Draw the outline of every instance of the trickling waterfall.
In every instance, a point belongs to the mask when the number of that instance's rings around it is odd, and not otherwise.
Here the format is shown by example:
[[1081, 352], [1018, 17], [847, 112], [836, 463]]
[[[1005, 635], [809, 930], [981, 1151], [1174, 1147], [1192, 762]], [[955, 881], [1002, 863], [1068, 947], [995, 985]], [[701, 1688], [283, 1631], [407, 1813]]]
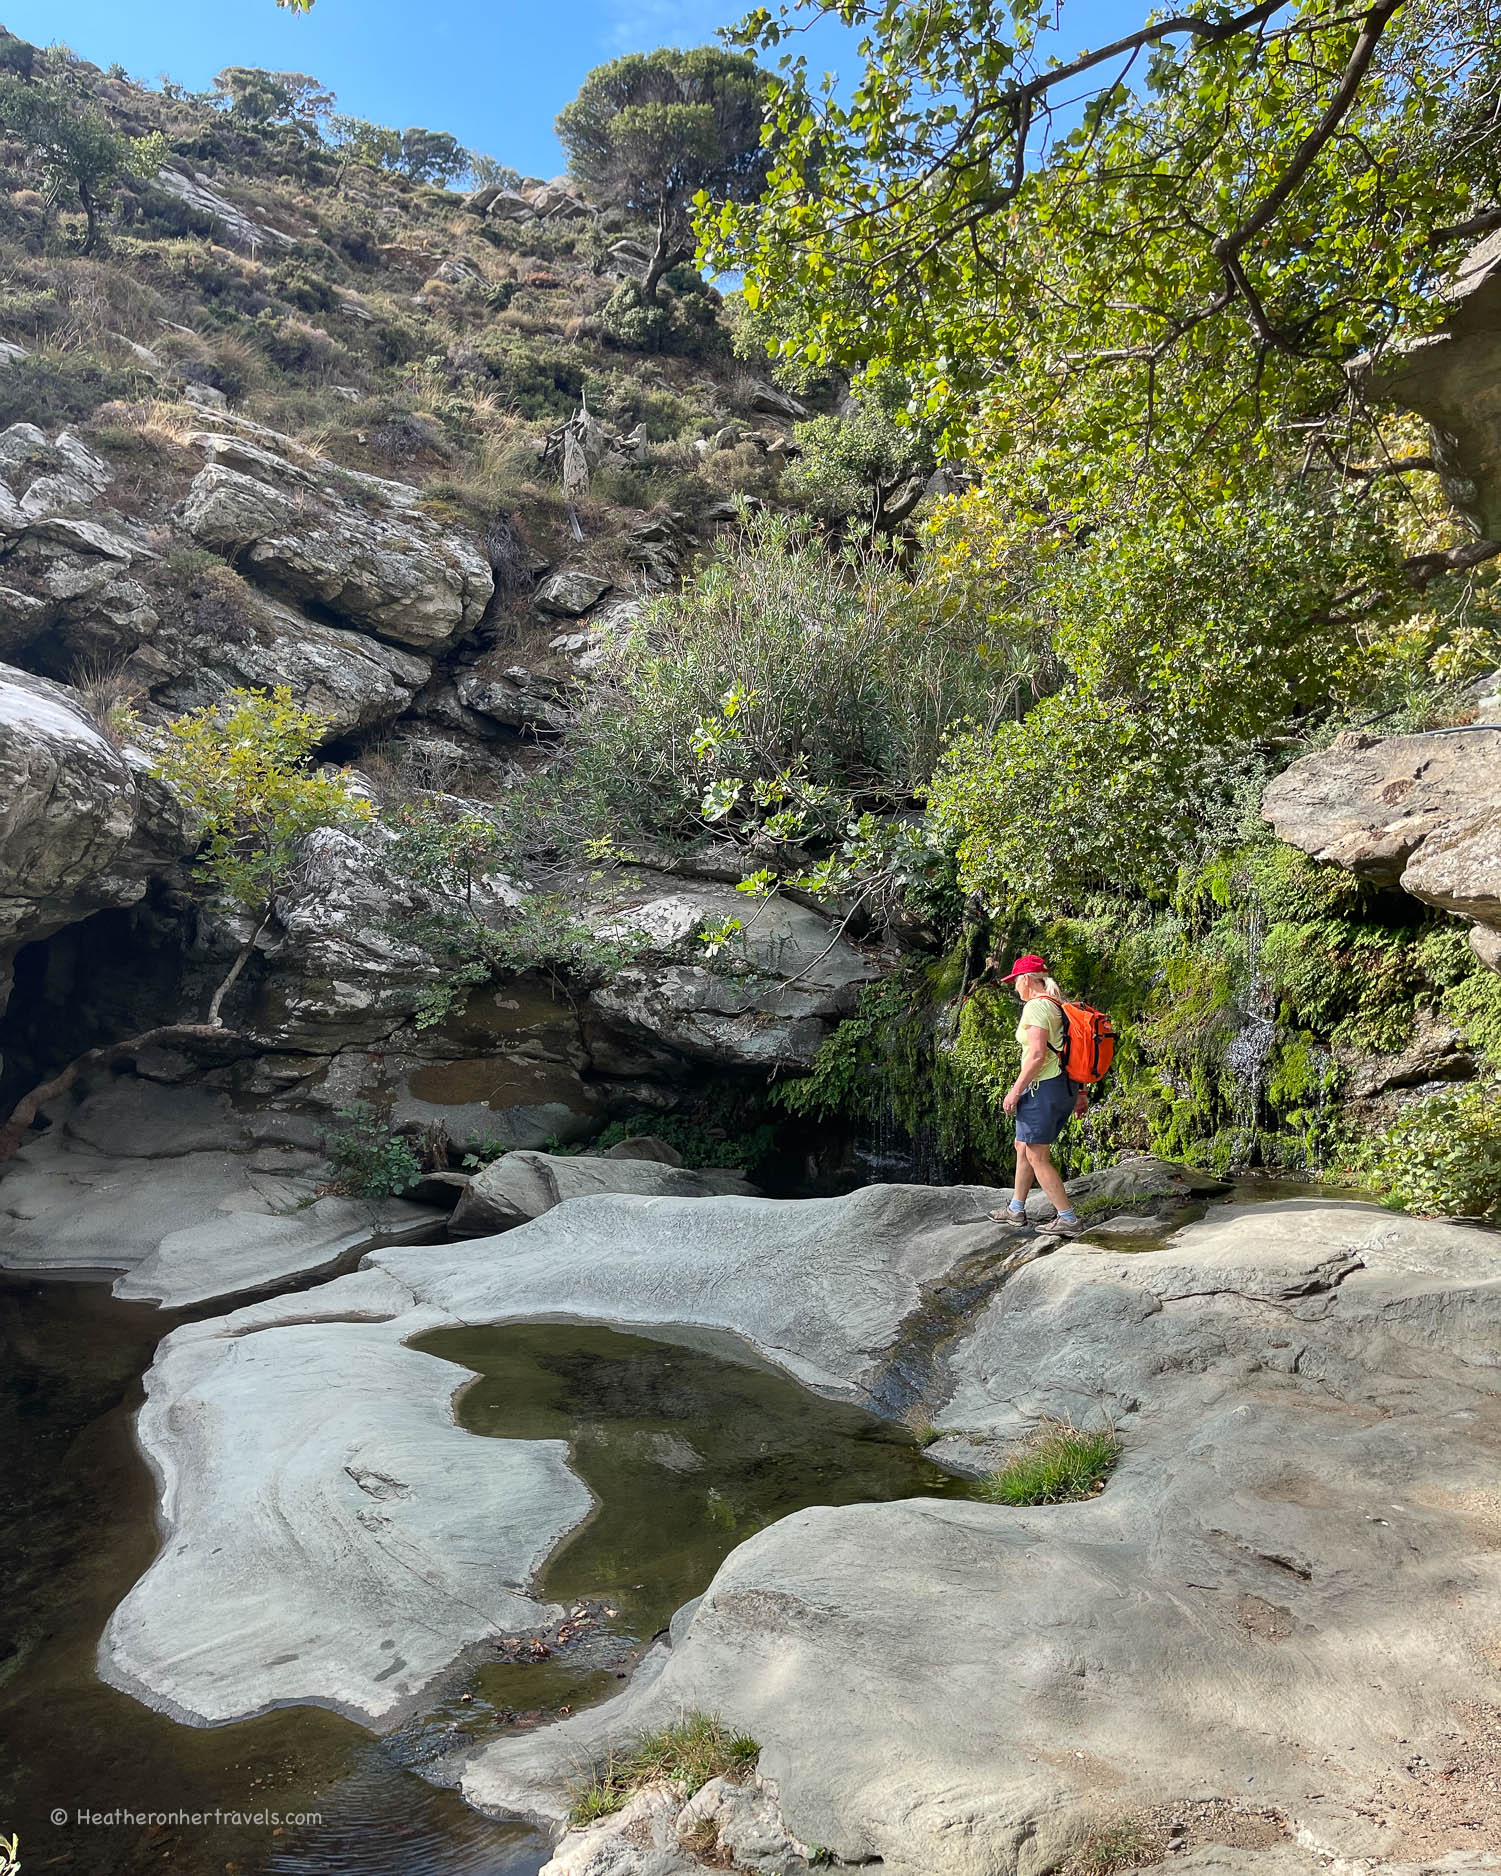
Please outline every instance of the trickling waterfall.
[[1259, 899], [1253, 890], [1248, 896], [1245, 938], [1247, 975], [1240, 1011], [1241, 1021], [1226, 1050], [1226, 1065], [1234, 1086], [1235, 1136], [1231, 1163], [1240, 1167], [1253, 1162], [1268, 1084], [1268, 1071], [1276, 1035], [1275, 1021], [1268, 1011], [1272, 1001], [1271, 986], [1260, 964], [1266, 922]]

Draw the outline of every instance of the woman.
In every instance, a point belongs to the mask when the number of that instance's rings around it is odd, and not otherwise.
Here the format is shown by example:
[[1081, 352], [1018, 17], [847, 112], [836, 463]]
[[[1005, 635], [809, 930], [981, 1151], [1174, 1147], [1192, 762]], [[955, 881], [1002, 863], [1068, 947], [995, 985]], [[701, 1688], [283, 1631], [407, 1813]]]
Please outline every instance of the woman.
[[1019, 1074], [1003, 1101], [1004, 1112], [1015, 1116], [1016, 1162], [1014, 1194], [1006, 1210], [991, 1215], [1015, 1230], [1026, 1228], [1026, 1199], [1035, 1181], [1056, 1208], [1057, 1218], [1051, 1229], [1068, 1236], [1076, 1233], [1080, 1225], [1061, 1178], [1052, 1162], [1050, 1149], [1071, 1116], [1081, 1119], [1088, 1109], [1088, 1092], [1075, 1088], [1063, 1072], [1064, 1027], [1061, 992], [1040, 955], [1028, 954], [1019, 958], [1002, 982], [1013, 984], [1022, 1006], [1016, 1038], [1023, 1051]]

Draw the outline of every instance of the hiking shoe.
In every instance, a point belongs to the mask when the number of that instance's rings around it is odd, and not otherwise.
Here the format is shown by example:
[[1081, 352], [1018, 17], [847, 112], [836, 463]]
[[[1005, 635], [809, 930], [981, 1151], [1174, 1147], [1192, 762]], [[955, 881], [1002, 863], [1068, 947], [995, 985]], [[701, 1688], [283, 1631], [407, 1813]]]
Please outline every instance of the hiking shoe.
[[1069, 1221], [1057, 1216], [1039, 1229], [1046, 1235], [1068, 1238], [1078, 1238], [1085, 1228], [1082, 1222], [1076, 1217]]
[[1024, 1210], [1020, 1212], [1007, 1208], [990, 1213], [990, 1218], [1004, 1228], [1019, 1232], [1030, 1229], [1031, 1225]]

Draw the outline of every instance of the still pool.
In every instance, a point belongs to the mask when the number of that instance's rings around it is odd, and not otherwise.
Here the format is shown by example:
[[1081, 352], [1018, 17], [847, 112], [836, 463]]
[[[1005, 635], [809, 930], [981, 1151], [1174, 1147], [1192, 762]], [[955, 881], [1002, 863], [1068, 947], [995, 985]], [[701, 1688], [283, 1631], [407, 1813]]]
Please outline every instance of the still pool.
[[[467, 1743], [609, 1696], [677, 1606], [703, 1590], [727, 1551], [765, 1525], [801, 1507], [966, 1490], [927, 1459], [906, 1430], [811, 1394], [733, 1338], [691, 1334], [661, 1340], [582, 1324], [530, 1324], [434, 1332], [416, 1345], [455, 1363], [456, 1417], [479, 1438], [564, 1438], [597, 1506], [546, 1563], [537, 1592], [580, 1614], [531, 1650], [529, 1638], [479, 1652], [383, 1739], [330, 1711], [302, 1705], [217, 1729], [181, 1726], [99, 1681], [94, 1660], [104, 1621], [157, 1550], [153, 1482], [131, 1436], [141, 1377], [159, 1339], [185, 1317], [115, 1300], [101, 1285], [0, 1281], [0, 1836], [19, 1835], [21, 1869], [112, 1876], [162, 1870], [225, 1876], [535, 1876], [549, 1850], [532, 1831], [483, 1818], [418, 1773]], [[271, 1822], [265, 1814], [318, 1816], [317, 1825]]]

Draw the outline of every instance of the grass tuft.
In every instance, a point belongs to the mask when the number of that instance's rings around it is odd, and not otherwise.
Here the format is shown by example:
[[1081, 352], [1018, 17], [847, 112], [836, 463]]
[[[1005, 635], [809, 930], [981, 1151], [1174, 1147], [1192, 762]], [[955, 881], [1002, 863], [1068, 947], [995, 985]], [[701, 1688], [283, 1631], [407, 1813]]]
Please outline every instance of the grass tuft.
[[659, 1731], [643, 1735], [633, 1750], [618, 1757], [612, 1755], [574, 1795], [569, 1814], [570, 1824], [579, 1828], [621, 1809], [638, 1790], [657, 1783], [675, 1780], [685, 1786], [687, 1798], [717, 1776], [743, 1777], [754, 1767], [760, 1751], [758, 1742], [746, 1735], [732, 1732], [717, 1715], [689, 1714]]
[[1048, 1504], [1086, 1499], [1100, 1491], [1121, 1454], [1123, 1444], [1112, 1428], [1085, 1430], [1064, 1421], [1044, 1421], [1027, 1444], [979, 1486], [979, 1496], [991, 1502], [1015, 1506]]
[[1136, 1819], [1122, 1818], [1095, 1831], [1065, 1865], [1059, 1876], [1115, 1876], [1116, 1872], [1157, 1863], [1165, 1851], [1165, 1842]]

